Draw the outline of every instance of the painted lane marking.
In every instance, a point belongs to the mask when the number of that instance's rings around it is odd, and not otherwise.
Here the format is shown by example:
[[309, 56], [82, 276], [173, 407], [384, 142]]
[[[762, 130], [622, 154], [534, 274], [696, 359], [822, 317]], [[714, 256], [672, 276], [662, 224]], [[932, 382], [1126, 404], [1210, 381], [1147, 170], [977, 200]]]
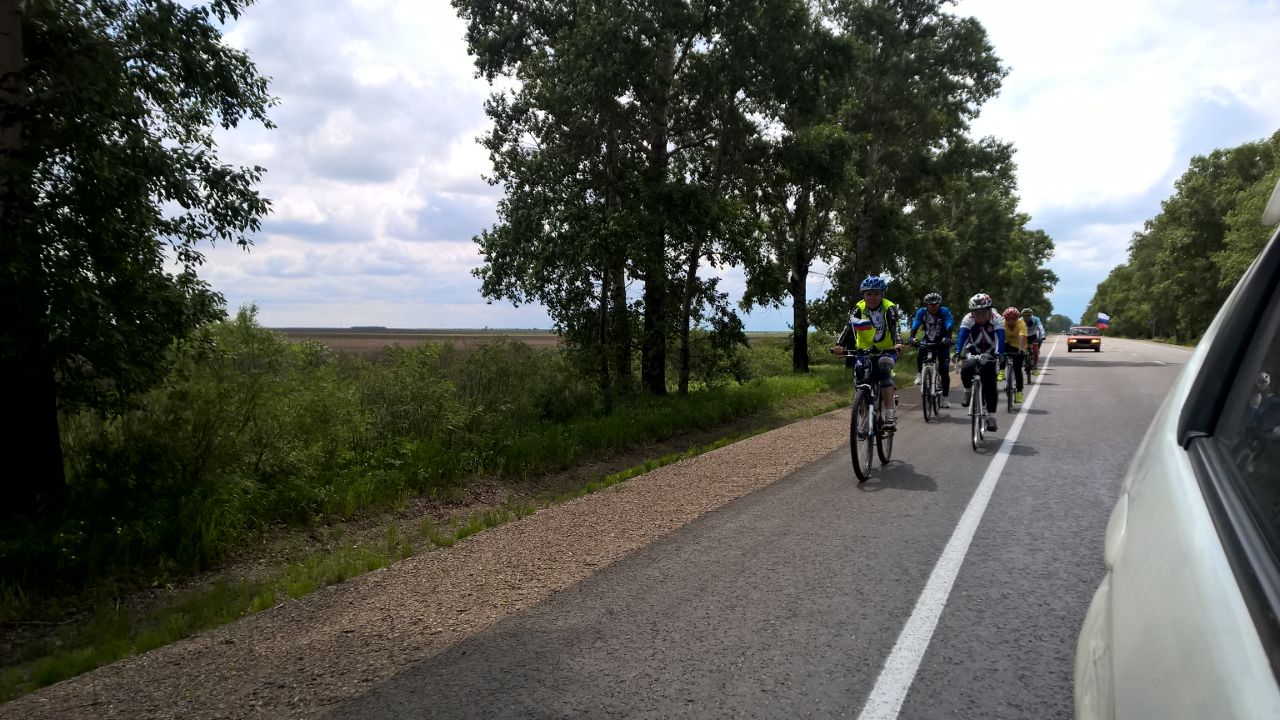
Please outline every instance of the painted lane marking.
[[933, 634], [978, 526], [1040, 388], [1040, 382], [1058, 345], [1056, 341], [1043, 363], [1042, 370], [1012, 425], [1009, 433], [1000, 446], [932, 571], [926, 584], [884, 665], [871, 692], [857, 720], [896, 720]]

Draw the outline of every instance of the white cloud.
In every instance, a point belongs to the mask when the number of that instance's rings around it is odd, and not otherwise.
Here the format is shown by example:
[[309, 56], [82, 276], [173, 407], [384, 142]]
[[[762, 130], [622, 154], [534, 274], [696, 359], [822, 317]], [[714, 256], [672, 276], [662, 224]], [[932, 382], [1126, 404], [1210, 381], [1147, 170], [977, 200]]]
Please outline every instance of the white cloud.
[[[1189, 158], [1180, 154], [1187, 115], [1202, 103], [1237, 104], [1270, 119], [1280, 118], [1280, 74], [1274, 72], [1280, 57], [1273, 40], [1280, 35], [1280, 3], [1239, 0], [1212, 3], [1160, 0], [1088, 0], [1051, 4], [1001, 0], [964, 0], [955, 11], [977, 17], [987, 29], [997, 53], [1011, 69], [1001, 96], [984, 107], [974, 131], [1015, 141], [1024, 206], [1033, 214], [1047, 208], [1086, 207], [1140, 195], [1184, 166]], [[1204, 137], [1210, 147], [1231, 146], [1254, 137]]]
[[[463, 23], [445, 0], [341, 0], [320, 5], [306, 0], [274, 0], [253, 5], [227, 33], [228, 42], [249, 51], [282, 103], [270, 113], [279, 129], [268, 131], [249, 126], [217, 135], [225, 161], [266, 167], [262, 190], [275, 207], [250, 254], [222, 246], [211, 252], [203, 275], [235, 305], [255, 299], [267, 325], [549, 326], [543, 310], [484, 303], [470, 271], [480, 263], [471, 238], [493, 222], [500, 191], [481, 180], [491, 166], [476, 138], [489, 126], [482, 105], [492, 88], [477, 78], [465, 45]], [[1010, 72], [1001, 95], [985, 107], [973, 130], [1015, 143], [1023, 206], [1052, 233], [1058, 245], [1053, 267], [1064, 279], [1054, 299], [1067, 314], [1078, 314], [1098, 280], [1124, 256], [1130, 234], [1154, 213], [1192, 153], [1238, 144], [1274, 132], [1280, 115], [1279, 1], [1093, 0], [1053, 4], [1008, 0], [964, 0], [950, 11], [979, 18]], [[753, 311], [748, 326], [780, 330], [792, 315], [785, 309]], [[724, 270], [722, 288], [736, 294], [743, 288], [740, 270]], [[828, 288], [818, 268], [808, 281], [811, 298]]]

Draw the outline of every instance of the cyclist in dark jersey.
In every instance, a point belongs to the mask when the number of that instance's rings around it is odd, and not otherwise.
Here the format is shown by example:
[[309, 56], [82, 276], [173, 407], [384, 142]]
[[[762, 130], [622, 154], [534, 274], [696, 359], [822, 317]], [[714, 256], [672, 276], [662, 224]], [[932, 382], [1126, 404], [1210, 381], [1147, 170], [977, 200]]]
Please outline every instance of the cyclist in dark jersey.
[[[954, 326], [954, 318], [949, 308], [941, 305], [942, 299], [940, 293], [932, 292], [923, 297], [924, 306], [918, 309], [911, 323], [909, 339], [914, 343], [918, 331], [922, 331], [922, 343], [950, 345], [952, 330]], [[935, 352], [939, 370], [942, 394], [940, 406], [944, 408], [950, 408], [949, 398], [950, 374], [949, 353], [943, 348]], [[917, 354], [917, 368], [918, 372], [915, 383], [921, 384], [924, 352]]]

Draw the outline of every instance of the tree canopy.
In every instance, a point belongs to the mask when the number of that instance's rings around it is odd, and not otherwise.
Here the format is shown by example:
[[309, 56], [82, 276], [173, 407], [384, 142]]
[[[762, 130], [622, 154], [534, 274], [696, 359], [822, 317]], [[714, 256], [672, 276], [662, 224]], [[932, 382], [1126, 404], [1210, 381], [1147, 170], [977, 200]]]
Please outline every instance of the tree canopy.
[[5, 435], [2, 447], [14, 467], [11, 491], [26, 498], [58, 495], [62, 481], [57, 411], [118, 408], [163, 377], [167, 349], [197, 326], [224, 316], [222, 298], [197, 277], [205, 240], [247, 244], [269, 205], [255, 190], [262, 168], [225, 165], [218, 157], [212, 131], [250, 120], [269, 126], [267, 83], [245, 54], [221, 42], [220, 22], [240, 15], [249, 0], [218, 0], [195, 6], [169, 0], [109, 0], [20, 2], [5, 0], [0, 15], [7, 36], [0, 107], [0, 301], [8, 316], [0, 331], [0, 377], [7, 386], [7, 410], [21, 431]]
[[[792, 304], [794, 368], [806, 370], [810, 326], [834, 329], [843, 322], [862, 272], [892, 274], [911, 303], [928, 288], [961, 297], [983, 288], [1007, 302], [1043, 307], [1057, 278], [1043, 267], [1053, 252], [1052, 240], [1018, 211], [1011, 147], [991, 138], [972, 142], [966, 134], [982, 103], [994, 96], [1005, 73], [978, 22], [944, 12], [948, 1], [856, 0], [817, 4], [793, 0], [667, 0], [651, 3], [555, 0], [530, 8], [516, 0], [452, 0], [467, 27], [478, 74], [493, 81], [501, 76], [517, 81], [495, 92], [486, 107], [495, 127], [483, 140], [496, 167], [490, 180], [505, 189], [496, 224], [476, 237], [484, 263], [477, 271], [488, 299], [543, 303], [559, 329], [594, 367], [604, 392], [630, 386], [632, 349], [638, 344], [643, 388], [658, 395], [667, 391], [668, 345], [678, 344], [679, 390], [687, 391], [690, 325], [707, 325], [716, 337], [740, 335], [741, 322], [718, 285], [718, 270], [736, 264], [748, 278], [742, 306]], [[806, 284], [815, 265], [831, 266], [834, 279], [823, 299], [808, 298]]]
[[[1269, 138], [1193, 157], [1187, 170], [1175, 184], [1175, 194], [1162, 203], [1161, 211], [1132, 236], [1127, 262], [1116, 267], [1097, 287], [1081, 321], [1092, 323], [1100, 311], [1111, 315], [1110, 333], [1135, 337], [1169, 337], [1188, 342], [1203, 334], [1223, 303], [1263, 247], [1273, 229], [1260, 225], [1263, 209], [1280, 176], [1280, 131]], [[1193, 288], [1197, 302], [1170, 302]]]

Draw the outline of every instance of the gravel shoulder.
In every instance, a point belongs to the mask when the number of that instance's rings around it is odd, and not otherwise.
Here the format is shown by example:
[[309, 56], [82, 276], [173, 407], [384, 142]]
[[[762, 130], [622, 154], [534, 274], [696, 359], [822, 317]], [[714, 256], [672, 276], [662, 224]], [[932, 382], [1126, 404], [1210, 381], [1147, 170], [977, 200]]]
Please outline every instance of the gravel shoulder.
[[0, 718], [180, 718], [317, 717], [416, 661], [435, 654], [589, 576], [710, 511], [772, 483], [831, 452], [847, 439], [848, 408], [788, 425], [711, 452], [661, 468], [605, 490], [536, 513], [463, 540], [451, 548], [425, 553], [209, 632], [91, 672], [0, 706]]

